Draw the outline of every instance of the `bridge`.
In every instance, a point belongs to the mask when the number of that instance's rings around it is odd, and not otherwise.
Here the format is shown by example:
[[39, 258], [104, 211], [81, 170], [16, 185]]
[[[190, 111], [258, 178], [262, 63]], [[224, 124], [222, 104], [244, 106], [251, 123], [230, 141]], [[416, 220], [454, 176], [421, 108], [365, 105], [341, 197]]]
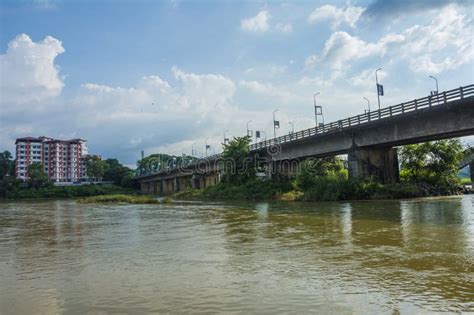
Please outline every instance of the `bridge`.
[[[397, 182], [399, 178], [398, 160], [396, 147], [402, 145], [474, 135], [474, 84], [459, 88], [362, 114], [329, 123], [250, 145], [250, 153], [264, 159], [267, 163], [268, 175], [281, 174], [290, 176], [296, 173], [301, 162], [307, 159], [347, 154], [349, 174], [351, 178], [374, 178], [384, 183]], [[204, 188], [218, 183], [223, 171], [222, 155], [218, 154], [191, 163], [178, 165], [138, 176], [143, 193], [166, 194], [190, 188]]]

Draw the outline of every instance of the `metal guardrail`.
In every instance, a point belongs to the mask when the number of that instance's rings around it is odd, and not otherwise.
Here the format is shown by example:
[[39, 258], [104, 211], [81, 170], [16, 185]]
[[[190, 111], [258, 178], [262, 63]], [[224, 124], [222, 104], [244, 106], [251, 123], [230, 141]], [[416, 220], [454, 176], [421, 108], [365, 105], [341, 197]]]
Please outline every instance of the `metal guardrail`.
[[[281, 144], [316, 136], [328, 134], [341, 131], [350, 128], [389, 118], [411, 112], [415, 112], [422, 109], [446, 105], [449, 102], [474, 96], [474, 84], [442, 92], [435, 95], [430, 95], [426, 97], [395, 105], [374, 111], [325, 124], [324, 125], [303, 130], [287, 135], [282, 136], [253, 144], [249, 146], [250, 151], [254, 151]], [[189, 167], [204, 160], [215, 160], [222, 156], [221, 152], [220, 154], [216, 154], [186, 165], [185, 167]], [[140, 175], [136, 177], [144, 177], [160, 173], [169, 171], [178, 167], [174, 167]]]

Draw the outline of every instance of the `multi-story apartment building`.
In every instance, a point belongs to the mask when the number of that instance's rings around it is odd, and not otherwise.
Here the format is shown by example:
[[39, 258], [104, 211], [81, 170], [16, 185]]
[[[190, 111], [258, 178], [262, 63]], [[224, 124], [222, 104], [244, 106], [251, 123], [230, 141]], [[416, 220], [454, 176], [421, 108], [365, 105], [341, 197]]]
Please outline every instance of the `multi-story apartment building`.
[[86, 166], [85, 159], [88, 153], [86, 143], [86, 141], [81, 139], [61, 140], [45, 137], [33, 138], [35, 137], [25, 137], [16, 139], [16, 177], [23, 180], [28, 179], [28, 166], [33, 163], [37, 162], [42, 164], [45, 172], [52, 181], [57, 182], [77, 182], [86, 179]]

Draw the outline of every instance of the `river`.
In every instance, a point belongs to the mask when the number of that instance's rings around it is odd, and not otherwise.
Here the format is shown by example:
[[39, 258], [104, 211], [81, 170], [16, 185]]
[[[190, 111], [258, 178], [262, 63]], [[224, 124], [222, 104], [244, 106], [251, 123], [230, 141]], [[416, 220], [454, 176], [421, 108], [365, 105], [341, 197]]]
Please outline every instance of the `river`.
[[0, 202], [0, 314], [65, 314], [232, 313], [276, 313], [399, 314], [474, 311], [474, 195], [453, 198], [327, 203], [180, 203], [156, 205], [83, 205], [72, 200]]

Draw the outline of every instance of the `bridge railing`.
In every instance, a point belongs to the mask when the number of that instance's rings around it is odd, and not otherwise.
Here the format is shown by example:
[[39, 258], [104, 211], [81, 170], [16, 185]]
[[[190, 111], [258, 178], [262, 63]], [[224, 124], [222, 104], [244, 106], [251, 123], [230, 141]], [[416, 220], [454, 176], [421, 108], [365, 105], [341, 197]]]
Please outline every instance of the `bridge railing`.
[[343, 129], [365, 124], [375, 121], [392, 117], [426, 108], [444, 105], [452, 101], [474, 96], [474, 85], [470, 85], [428, 96], [423, 98], [417, 99], [363, 114], [354, 116], [344, 119], [325, 124], [324, 125], [303, 130], [290, 134], [266, 140], [250, 145], [250, 151], [257, 150], [264, 148], [314, 136], [326, 134], [343, 130]]
[[[446, 91], [433, 95], [388, 107], [378, 110], [354, 116], [344, 119], [325, 124], [324, 125], [303, 130], [290, 134], [266, 140], [250, 145], [249, 150], [253, 151], [277, 145], [310, 137], [332, 133], [356, 126], [363, 125], [375, 121], [388, 118], [423, 109], [438, 106], [442, 106], [452, 101], [474, 96], [474, 84]], [[223, 154], [215, 154], [185, 166], [190, 167], [203, 161], [212, 161], [218, 159]], [[164, 172], [177, 168], [175, 167], [144, 174], [137, 177], [147, 176]]]

